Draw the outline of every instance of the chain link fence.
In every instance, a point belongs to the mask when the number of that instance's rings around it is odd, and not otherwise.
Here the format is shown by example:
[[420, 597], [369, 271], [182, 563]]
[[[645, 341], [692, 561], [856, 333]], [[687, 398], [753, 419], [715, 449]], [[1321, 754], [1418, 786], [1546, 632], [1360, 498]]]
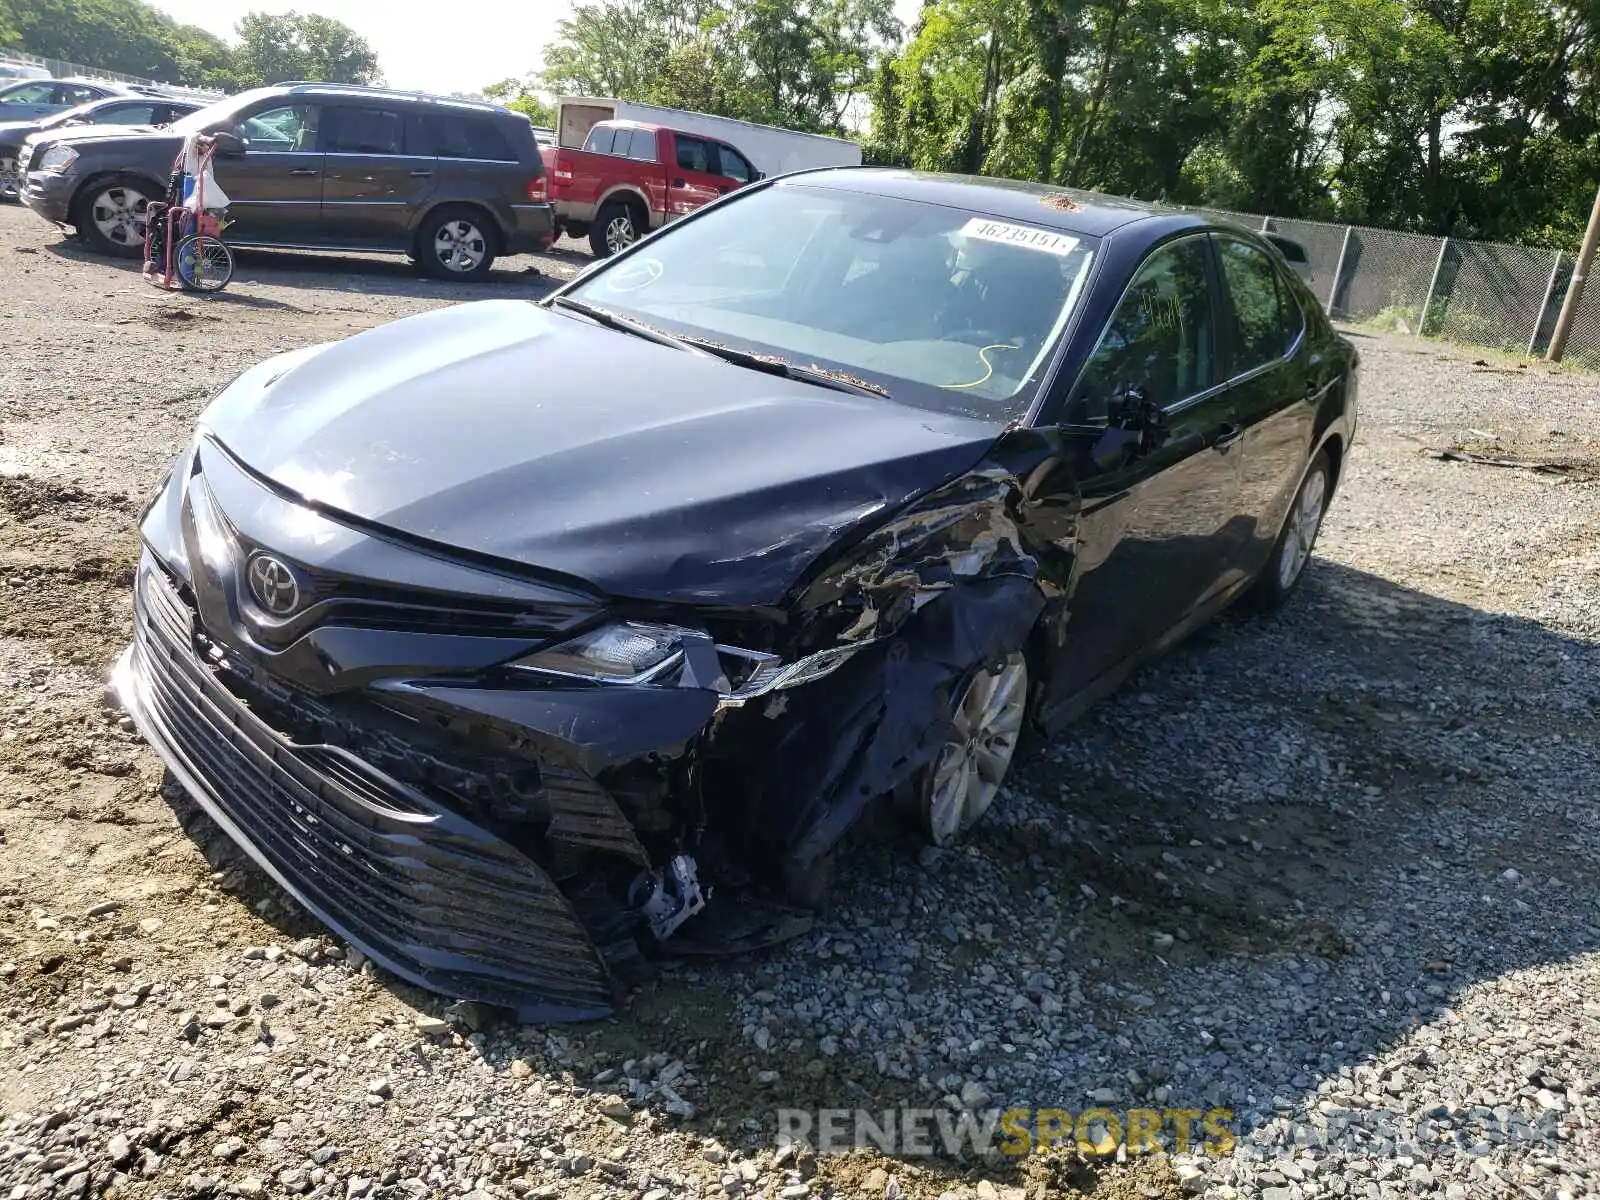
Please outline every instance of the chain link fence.
[[0, 46], [0, 62], [20, 64], [41, 68], [55, 78], [79, 78], [161, 88], [169, 93], [201, 101], [209, 101], [222, 98], [222, 93], [173, 84], [158, 80], [106, 70], [64, 60], [43, 57]]
[[[1574, 267], [1574, 255], [1560, 251], [1294, 219], [1286, 219], [1202, 208], [1194, 211], [1259, 232], [1279, 234], [1302, 245], [1309, 261], [1308, 283], [1330, 313], [1340, 320], [1393, 332], [1428, 336], [1536, 357], [1546, 349]], [[1600, 369], [1600, 287], [1588, 288], [1573, 321], [1564, 361]]]

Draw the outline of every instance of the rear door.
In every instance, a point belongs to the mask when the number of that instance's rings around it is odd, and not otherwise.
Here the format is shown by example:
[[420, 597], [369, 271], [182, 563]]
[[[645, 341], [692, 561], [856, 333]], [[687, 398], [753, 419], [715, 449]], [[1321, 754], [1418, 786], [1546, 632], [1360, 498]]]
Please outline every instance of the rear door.
[[236, 125], [234, 131], [245, 145], [245, 154], [226, 158], [220, 155], [213, 159], [214, 176], [230, 199], [228, 238], [235, 241], [304, 245], [316, 245], [320, 228], [323, 179], [323, 156], [320, 149], [321, 106], [302, 102], [269, 104], [253, 111]]
[[1229, 435], [1231, 417], [1219, 359], [1217, 296], [1209, 235], [1199, 232], [1156, 247], [1136, 271], [1066, 404], [1065, 430], [1080, 442], [1119, 423], [1118, 404], [1136, 390], [1161, 412], [1161, 429], [1140, 452], [1099, 467], [1086, 456], [1080, 470], [1081, 512], [1074, 586], [1068, 605], [1068, 620], [1055, 652], [1052, 689], [1057, 700], [1079, 692], [1136, 655], [1159, 644], [1164, 635], [1204, 607], [1237, 574], [1240, 543], [1238, 445]]
[[607, 185], [606, 162], [595, 156], [612, 155], [618, 132], [625, 134], [627, 143], [631, 146], [631, 131], [603, 122], [590, 127], [580, 153], [562, 155], [562, 165], [569, 177], [563, 180], [558, 173], [556, 180], [563, 202], [563, 213], [576, 221], [589, 222], [594, 219], [603, 191]]
[[328, 104], [322, 124], [323, 178], [320, 240], [328, 244], [356, 248], [394, 249], [407, 247], [414, 215], [422, 210], [435, 188], [436, 164], [432, 141], [423, 123], [402, 105]]
[[721, 176], [716, 143], [707, 139], [673, 131], [670, 135], [674, 145], [674, 161], [668, 164], [669, 196], [667, 221], [690, 213], [731, 189], [730, 183]]
[[1228, 370], [1232, 409], [1244, 435], [1241, 457], [1241, 509], [1254, 521], [1244, 554], [1251, 570], [1265, 563], [1300, 481], [1312, 445], [1322, 365], [1307, 345], [1305, 318], [1276, 261], [1265, 250], [1241, 238], [1219, 233], [1215, 239], [1225, 297], [1223, 311], [1230, 338]]

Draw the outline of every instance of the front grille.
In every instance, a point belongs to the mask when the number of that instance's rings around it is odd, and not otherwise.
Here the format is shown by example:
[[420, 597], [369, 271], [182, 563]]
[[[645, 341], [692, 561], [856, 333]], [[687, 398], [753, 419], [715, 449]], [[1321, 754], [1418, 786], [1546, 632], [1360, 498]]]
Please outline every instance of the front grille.
[[194, 651], [191, 611], [158, 570], [142, 570], [133, 661], [139, 693], [135, 714], [174, 769], [201, 787], [197, 799], [312, 912], [395, 973], [430, 990], [546, 1016], [601, 1015], [613, 1005], [612, 987], [598, 950], [549, 875], [507, 843], [341, 749], [295, 745], [265, 723], [221, 683]]

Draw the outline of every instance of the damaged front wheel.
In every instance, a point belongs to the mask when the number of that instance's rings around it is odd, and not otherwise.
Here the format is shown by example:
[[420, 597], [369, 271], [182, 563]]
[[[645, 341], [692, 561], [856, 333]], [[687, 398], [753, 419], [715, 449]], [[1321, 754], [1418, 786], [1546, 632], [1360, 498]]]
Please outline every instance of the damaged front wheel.
[[931, 767], [924, 772], [918, 787], [919, 812], [926, 834], [935, 846], [946, 846], [957, 839], [982, 817], [994, 800], [1014, 758], [1023, 729], [1028, 699], [1028, 672], [1024, 653], [1015, 651], [973, 673], [959, 693], [951, 715], [950, 734]]

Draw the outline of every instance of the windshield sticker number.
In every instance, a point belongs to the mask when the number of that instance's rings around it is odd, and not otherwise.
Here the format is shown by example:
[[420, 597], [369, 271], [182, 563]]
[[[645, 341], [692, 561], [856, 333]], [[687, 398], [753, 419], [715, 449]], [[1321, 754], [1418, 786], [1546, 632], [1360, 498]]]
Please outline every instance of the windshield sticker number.
[[1035, 249], [1063, 257], [1068, 255], [1079, 246], [1079, 239], [1072, 236], [1031, 226], [1019, 225], [983, 218], [973, 218], [959, 231], [966, 237]]

